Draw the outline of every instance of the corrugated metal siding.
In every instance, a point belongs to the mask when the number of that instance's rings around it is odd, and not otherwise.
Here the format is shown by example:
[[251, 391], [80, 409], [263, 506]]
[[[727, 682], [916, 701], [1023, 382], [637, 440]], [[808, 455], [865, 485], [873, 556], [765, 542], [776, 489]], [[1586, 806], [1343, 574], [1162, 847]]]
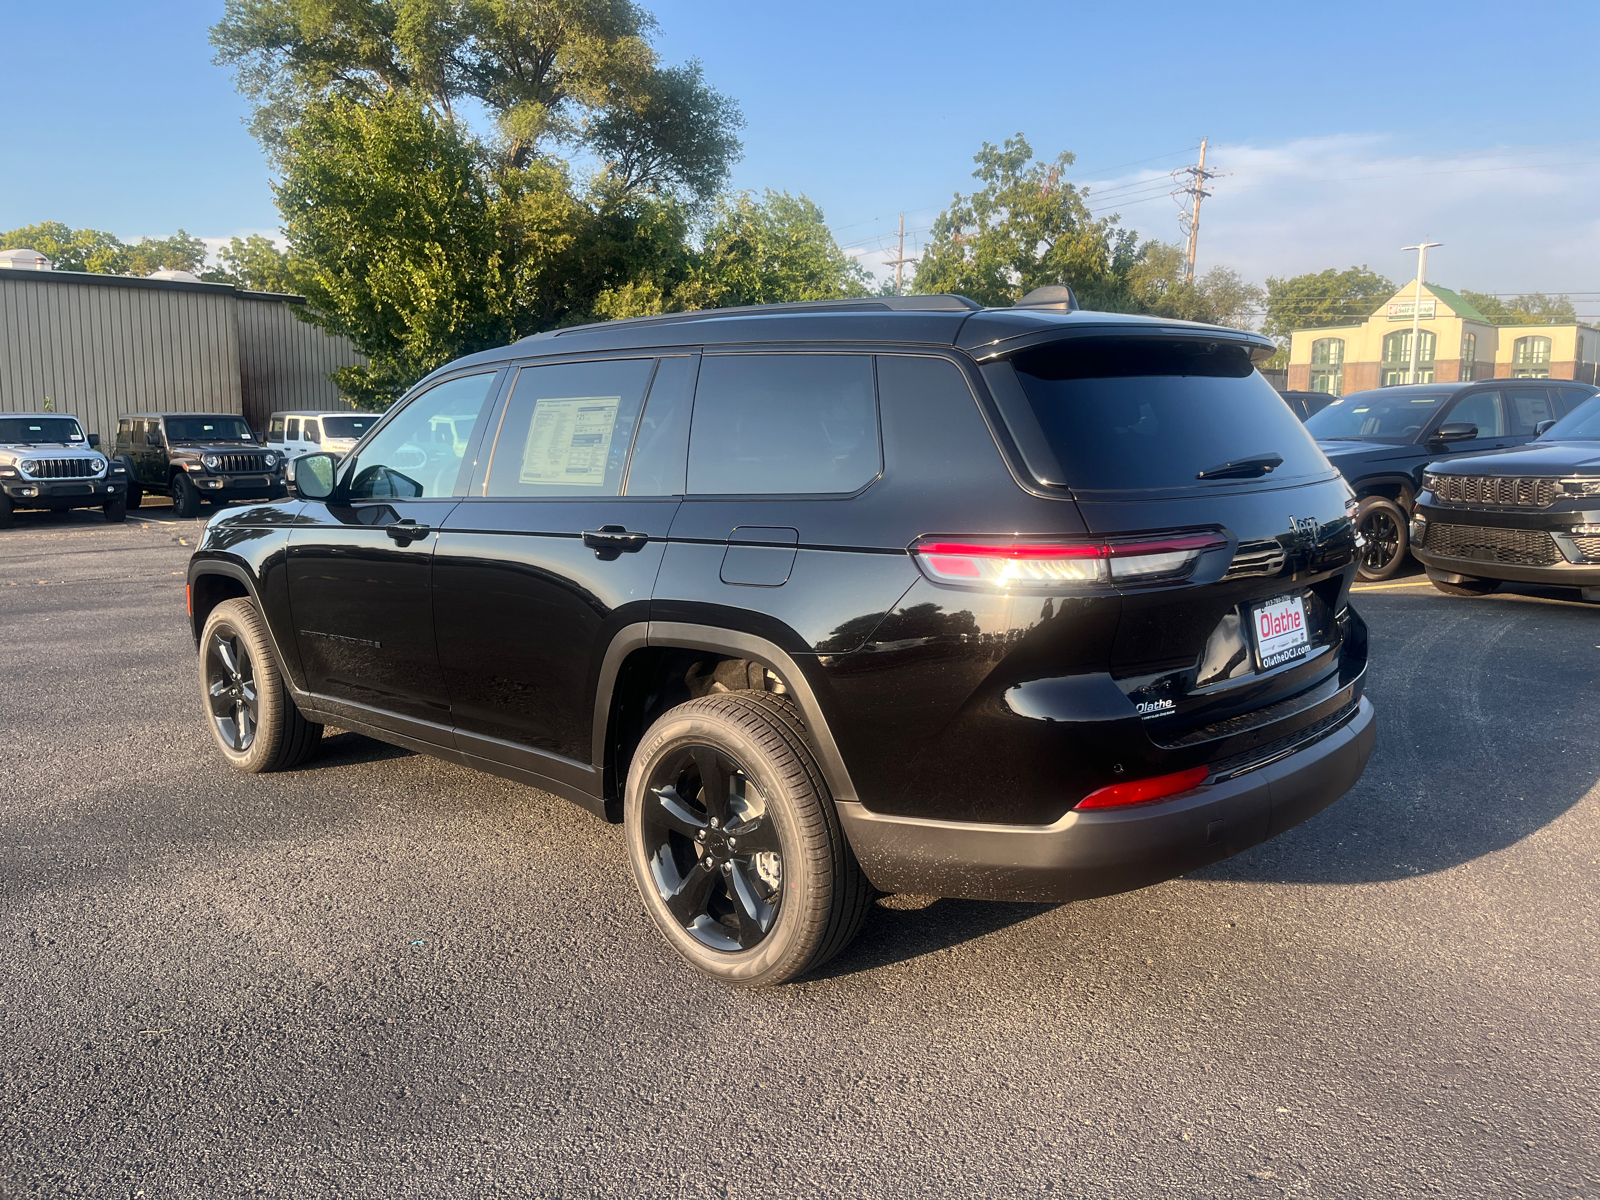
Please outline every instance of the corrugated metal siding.
[[335, 368], [367, 362], [346, 338], [329, 336], [321, 328], [298, 319], [290, 303], [242, 296], [238, 298], [240, 365], [244, 413], [254, 427], [264, 431], [270, 412], [293, 409], [336, 409], [350, 407], [327, 377]]
[[145, 410], [242, 412], [236, 303], [232, 293], [103, 285], [75, 280], [68, 282], [18, 280], [0, 271], [0, 411], [38, 411], [50, 399], [56, 412], [77, 414], [87, 430], [107, 436], [121, 412]]
[[288, 300], [245, 297], [228, 288], [68, 273], [26, 273], [0, 269], [0, 411], [38, 411], [49, 397], [56, 412], [77, 414], [87, 430], [108, 438], [119, 414], [136, 411], [241, 412], [259, 432], [265, 429], [268, 414], [277, 409], [345, 407], [326, 375], [338, 367], [366, 362], [350, 343], [296, 318]]

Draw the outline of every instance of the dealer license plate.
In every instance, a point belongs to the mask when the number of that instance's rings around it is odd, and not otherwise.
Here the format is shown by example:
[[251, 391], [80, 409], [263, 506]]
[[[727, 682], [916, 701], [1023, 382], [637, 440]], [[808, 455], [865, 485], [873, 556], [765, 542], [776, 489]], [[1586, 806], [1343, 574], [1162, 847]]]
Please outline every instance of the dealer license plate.
[[265, 488], [270, 484], [266, 476], [235, 476], [229, 480], [227, 486], [234, 488]]
[[1252, 608], [1252, 622], [1260, 667], [1266, 670], [1306, 657], [1310, 650], [1309, 632], [1305, 618], [1303, 598], [1298, 596], [1278, 596]]

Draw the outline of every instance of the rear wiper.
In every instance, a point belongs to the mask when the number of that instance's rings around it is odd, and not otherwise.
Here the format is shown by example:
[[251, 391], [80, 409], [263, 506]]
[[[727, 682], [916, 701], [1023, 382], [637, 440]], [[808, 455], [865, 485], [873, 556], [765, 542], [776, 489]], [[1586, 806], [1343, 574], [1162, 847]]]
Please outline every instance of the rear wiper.
[[1276, 453], [1267, 453], [1224, 463], [1201, 471], [1196, 475], [1196, 479], [1239, 478], [1253, 478], [1266, 475], [1284, 462], [1283, 457]]

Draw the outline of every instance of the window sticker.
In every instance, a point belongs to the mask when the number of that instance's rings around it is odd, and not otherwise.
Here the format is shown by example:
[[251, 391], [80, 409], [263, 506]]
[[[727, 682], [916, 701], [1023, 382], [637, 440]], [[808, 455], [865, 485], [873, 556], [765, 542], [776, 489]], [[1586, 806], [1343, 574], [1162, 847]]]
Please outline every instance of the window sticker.
[[610, 447], [621, 396], [602, 397], [542, 398], [537, 400], [525, 447], [519, 479], [522, 484], [562, 484], [599, 487], [604, 485]]

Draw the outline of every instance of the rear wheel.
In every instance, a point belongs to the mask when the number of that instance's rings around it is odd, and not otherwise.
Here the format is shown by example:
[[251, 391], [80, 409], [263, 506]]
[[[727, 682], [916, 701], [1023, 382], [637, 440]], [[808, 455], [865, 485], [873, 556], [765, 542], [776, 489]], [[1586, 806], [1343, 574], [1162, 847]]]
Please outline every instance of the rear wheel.
[[173, 478], [171, 488], [173, 506], [177, 516], [184, 518], [194, 518], [200, 513], [201, 497], [198, 490], [186, 475], [180, 474]]
[[1361, 578], [1370, 581], [1385, 580], [1395, 575], [1404, 563], [1408, 549], [1407, 518], [1397, 503], [1382, 496], [1367, 496], [1360, 501], [1357, 516], [1357, 528], [1365, 543], [1360, 549], [1359, 572]]
[[1454, 581], [1446, 581], [1429, 572], [1429, 579], [1435, 588], [1446, 595], [1457, 596], [1480, 596], [1490, 594], [1500, 587], [1501, 581], [1474, 577], [1460, 576]]
[[233, 599], [218, 605], [209, 615], [202, 633], [198, 676], [213, 738], [232, 766], [246, 774], [289, 769], [301, 763], [313, 752], [322, 736], [323, 726], [305, 719], [288, 693], [261, 616], [248, 599]]
[[792, 701], [761, 692], [743, 691], [704, 697], [671, 709], [649, 730], [632, 760], [625, 798], [626, 839], [637, 884], [652, 919], [677, 952], [699, 970], [729, 985], [756, 986], [780, 984], [820, 965], [850, 942], [863, 923], [873, 895], [840, 829], [834, 806]]

